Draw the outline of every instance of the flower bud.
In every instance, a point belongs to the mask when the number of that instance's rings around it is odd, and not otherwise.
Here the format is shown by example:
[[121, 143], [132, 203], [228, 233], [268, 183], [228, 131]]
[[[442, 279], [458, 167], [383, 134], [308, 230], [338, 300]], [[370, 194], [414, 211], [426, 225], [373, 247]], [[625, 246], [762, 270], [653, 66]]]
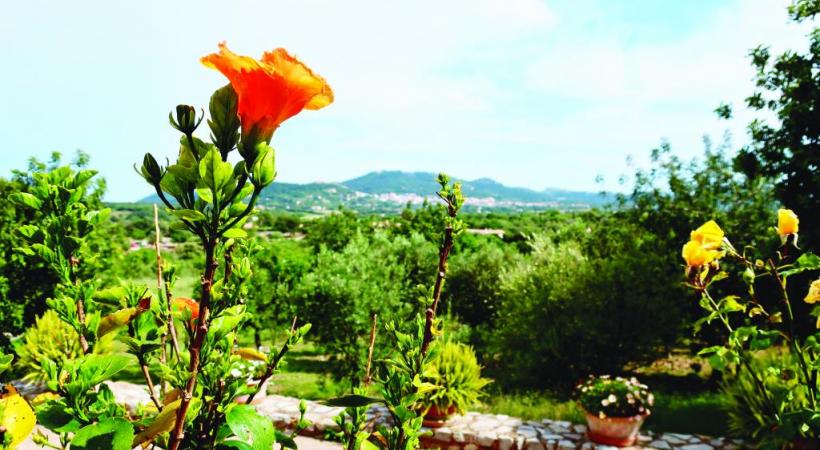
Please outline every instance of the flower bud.
[[797, 215], [790, 209], [778, 209], [778, 223], [777, 227], [779, 235], [783, 236], [797, 233], [799, 229], [799, 220]]
[[274, 180], [276, 175], [275, 168], [275, 157], [273, 148], [270, 147], [263, 143], [259, 143], [257, 147], [258, 154], [251, 168], [251, 174], [254, 185], [260, 188], [268, 185]]
[[187, 105], [178, 105], [176, 108], [176, 119], [175, 121], [171, 113], [169, 113], [169, 119], [171, 126], [186, 135], [192, 135], [203, 119], [204, 113], [197, 122], [196, 112], [193, 106]]
[[161, 181], [164, 175], [163, 171], [154, 157], [150, 153], [146, 153], [144, 157], [143, 164], [140, 171], [143, 177], [150, 183], [157, 186]]

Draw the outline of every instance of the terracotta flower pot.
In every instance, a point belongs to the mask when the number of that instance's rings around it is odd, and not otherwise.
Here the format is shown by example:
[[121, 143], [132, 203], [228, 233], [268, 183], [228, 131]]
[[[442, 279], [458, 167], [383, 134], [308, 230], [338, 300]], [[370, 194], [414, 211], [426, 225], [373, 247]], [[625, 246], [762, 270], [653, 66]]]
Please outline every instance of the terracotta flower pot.
[[429, 408], [423, 419], [423, 426], [430, 428], [439, 428], [445, 425], [446, 421], [456, 412], [456, 408], [452, 405], [445, 410], [440, 409], [434, 405]]
[[629, 417], [610, 417], [602, 418], [587, 412], [586, 417], [588, 428], [588, 438], [597, 443], [622, 447], [633, 445], [637, 439], [641, 427], [648, 414]]

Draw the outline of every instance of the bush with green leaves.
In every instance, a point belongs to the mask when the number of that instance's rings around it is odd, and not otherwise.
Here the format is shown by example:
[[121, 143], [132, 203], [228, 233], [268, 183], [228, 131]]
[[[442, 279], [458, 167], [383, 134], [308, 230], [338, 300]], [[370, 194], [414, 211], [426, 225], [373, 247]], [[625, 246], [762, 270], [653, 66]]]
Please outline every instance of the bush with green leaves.
[[[386, 327], [394, 349], [382, 362], [378, 375], [375, 380], [381, 398], [368, 397], [366, 389], [370, 380], [370, 373], [366, 370], [363, 386], [354, 389], [352, 394], [328, 401], [332, 405], [345, 406], [346, 410], [336, 419], [342, 430], [341, 437], [346, 443], [346, 450], [359, 450], [366, 448], [385, 450], [414, 450], [420, 447], [424, 407], [421, 402], [424, 395], [436, 387], [423, 379], [431, 371], [433, 362], [437, 358], [438, 349], [434, 344], [435, 338], [441, 334], [442, 324], [436, 315], [448, 268], [448, 259], [456, 237], [464, 231], [464, 223], [456, 216], [464, 203], [460, 183], [450, 184], [449, 177], [441, 173], [438, 178], [441, 188], [437, 195], [446, 203], [447, 215], [444, 220], [444, 231], [440, 243], [437, 270], [434, 284], [420, 301], [425, 314], [418, 314], [402, 327], [395, 321], [389, 321]], [[381, 403], [385, 405], [392, 420], [392, 427], [381, 423], [375, 432], [369, 432], [365, 429], [366, 407], [373, 403]], [[371, 323], [371, 350], [375, 336], [375, 315]]]
[[[370, 318], [375, 313], [385, 322], [392, 321], [403, 322], [413, 317], [419, 295], [416, 286], [434, 275], [434, 268], [428, 263], [435, 255], [434, 246], [419, 235], [395, 237], [379, 230], [371, 235], [358, 234], [339, 252], [323, 248], [317, 256], [315, 268], [301, 279], [293, 292], [298, 316], [314, 324], [311, 335], [331, 356], [332, 370], [337, 376], [350, 378], [355, 384], [362, 379], [366, 358], [366, 337], [370, 328]], [[381, 358], [389, 347], [387, 341], [377, 344], [376, 355]]]
[[[751, 372], [744, 370], [729, 371], [720, 386], [723, 394], [723, 407], [728, 415], [729, 430], [732, 435], [742, 438], [759, 438], [765, 441], [772, 437], [766, 429], [769, 425], [767, 406], [764, 398], [760, 394], [759, 387]], [[751, 364], [757, 373], [763, 374], [763, 383], [768, 391], [784, 399], [784, 411], [797, 411], [808, 402], [805, 393], [799, 386], [800, 378], [796, 376], [800, 368], [795, 358], [782, 348], [773, 348], [768, 351], [758, 352], [752, 356]]]
[[[181, 133], [177, 158], [164, 167], [149, 153], [136, 171], [152, 186], [179, 228], [195, 236], [202, 256], [201, 287], [197, 300], [174, 297], [176, 271], [158, 260], [156, 293], [142, 285], [100, 289], [102, 281], [86, 269], [98, 254], [93, 247], [91, 235], [106, 223], [110, 210], [95, 208], [83, 201], [97, 172], [63, 167], [33, 174], [30, 190], [10, 196], [15, 203], [38, 213], [37, 220], [18, 227], [19, 250], [28, 257], [43, 262], [59, 280], [48, 306], [77, 333], [81, 355], [74, 359], [41, 361], [47, 388], [57, 396], [37, 406], [38, 422], [58, 435], [62, 448], [127, 450], [137, 446], [158, 445], [167, 449], [270, 449], [277, 439], [284, 445], [293, 446], [292, 436], [274, 430], [272, 423], [249, 404], [278, 368], [289, 349], [298, 344], [311, 327], [294, 323], [280, 349], [267, 355], [258, 350], [237, 348], [237, 334], [252, 315], [244, 305], [252, 267], [245, 225], [263, 189], [274, 181], [276, 174], [271, 137], [281, 122], [311, 104], [313, 110], [332, 101], [330, 88], [303, 65], [278, 48], [276, 62], [244, 59], [242, 72], [229, 70], [240, 60], [222, 44], [219, 53], [206, 56], [212, 66], [225, 72], [233, 83], [215, 91], [209, 106], [210, 143], [193, 136], [205, 118], [191, 106], [179, 105], [169, 116], [171, 126]], [[106, 382], [136, 362], [141, 370], [153, 408], [143, 408], [134, 417], [117, 403]], [[115, 334], [127, 349], [127, 354], [94, 354], [102, 338]], [[278, 88], [247, 91], [243, 76], [265, 77]], [[227, 160], [236, 149], [241, 157], [234, 164]], [[34, 442], [45, 443], [47, 438], [37, 435]], [[246, 396], [248, 405], [236, 402]], [[260, 362], [248, 365], [246, 358]], [[250, 74], [248, 64], [256, 68]]]
[[260, 242], [252, 254], [253, 273], [249, 282], [248, 305], [255, 312], [250, 324], [253, 328], [257, 347], [262, 345], [263, 333], [269, 329], [271, 324], [289, 323], [298, 312], [296, 303], [292, 301], [292, 294], [302, 279], [312, 268], [316, 259], [311, 247], [298, 240], [276, 239]]
[[80, 356], [82, 352], [77, 333], [71, 326], [61, 320], [53, 310], [48, 310], [41, 316], [36, 319], [34, 325], [28, 328], [20, 339], [14, 342], [15, 350], [19, 358], [15, 364], [15, 369], [23, 375], [26, 380], [45, 381], [47, 375], [42, 368], [42, 362], [46, 360], [52, 361], [62, 366], [66, 361], [74, 359]]
[[461, 414], [465, 413], [467, 408], [473, 406], [482, 395], [482, 391], [492, 380], [481, 377], [481, 367], [478, 362], [474, 350], [469, 346], [461, 343], [439, 340], [433, 345], [438, 346], [435, 358], [431, 361], [429, 369], [425, 374], [424, 380], [436, 387], [434, 389], [424, 394], [420, 402], [426, 407], [435, 407], [442, 412], [448, 411], [451, 407]]
[[[736, 374], [739, 386], [729, 402], [739, 409], [731, 414], [734, 426], [751, 432], [749, 436], [763, 449], [773, 449], [816, 442], [820, 439], [820, 385], [818, 381], [820, 345], [820, 309], [816, 305], [820, 300], [820, 279], [809, 284], [800, 282], [799, 274], [818, 274], [820, 270], [820, 257], [796, 247], [800, 220], [791, 210], [781, 209], [778, 213], [777, 231], [783, 244], [773, 256], [750, 246], [738, 250], [715, 221], [709, 221], [691, 232], [689, 241], [683, 246], [681, 254], [686, 263], [685, 275], [686, 283], [700, 298], [698, 303], [705, 315], [694, 324], [696, 329], [713, 322], [724, 328], [727, 337], [724, 342], [704, 348], [698, 354], [707, 358], [714, 369]], [[747, 286], [746, 294], [717, 296], [715, 288], [729, 278], [734, 274]], [[788, 285], [796, 280], [804, 304], [812, 307], [807, 314], [798, 314]], [[756, 355], [765, 351], [784, 354], [777, 363], [758, 361]]]
[[[21, 226], [39, 221], [44, 212], [12, 201], [4, 201], [0, 207], [0, 321], [3, 325], [3, 332], [0, 336], [0, 346], [10, 350], [8, 339], [19, 334], [47, 309], [46, 299], [53, 296], [59, 279], [42, 260], [29, 258], [17, 251], [20, 243], [17, 231]], [[111, 268], [118, 264], [119, 258], [126, 246], [124, 235], [118, 226], [106, 224], [103, 232], [93, 232], [87, 238], [89, 247], [94, 250], [78, 270], [88, 274], [94, 274], [104, 280], [110, 281], [113, 274]], [[35, 177], [42, 176], [59, 169], [63, 157], [55, 151], [47, 163], [31, 158], [27, 171], [14, 171], [11, 180], [0, 179], [0, 196], [5, 199], [15, 198], [19, 194], [30, 193], [36, 186]], [[106, 184], [95, 177], [77, 201], [96, 210], [102, 207], [101, 200]], [[88, 156], [79, 151], [71, 166], [75, 170], [81, 170], [88, 165]]]
[[613, 245], [608, 256], [589, 254], [578, 241], [570, 240], [558, 243], [537, 234], [530, 239], [531, 253], [504, 272], [501, 279], [501, 301], [497, 311], [494, 332], [490, 335], [485, 360], [493, 377], [507, 387], [546, 387], [567, 392], [577, 380], [590, 373], [619, 372], [625, 363], [650, 359], [678, 336], [681, 318], [672, 313], [676, 308], [666, 285], [655, 284], [655, 270], [643, 264], [654, 259], [643, 251], [636, 237], [623, 232], [624, 240]]

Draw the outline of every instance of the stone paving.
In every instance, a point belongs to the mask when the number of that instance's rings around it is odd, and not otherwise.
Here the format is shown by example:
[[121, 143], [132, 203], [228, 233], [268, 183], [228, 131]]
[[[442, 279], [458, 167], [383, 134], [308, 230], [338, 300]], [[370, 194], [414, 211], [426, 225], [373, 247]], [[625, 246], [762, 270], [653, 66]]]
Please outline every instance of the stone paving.
[[[563, 421], [544, 420], [540, 421], [528, 421], [504, 415], [482, 414], [471, 412], [463, 416], [453, 417], [444, 427], [431, 430], [423, 442], [424, 448], [436, 448], [444, 450], [614, 450], [617, 448], [592, 443], [585, 438], [586, 426]], [[737, 450], [745, 447], [741, 441], [707, 436], [669, 433], [657, 433], [645, 431], [640, 436], [638, 444], [630, 449], [687, 450]], [[253, 401], [258, 411], [267, 416], [281, 429], [290, 428], [298, 419], [299, 399], [274, 395], [269, 395]], [[303, 432], [305, 436], [322, 438], [327, 430], [336, 428], [333, 418], [341, 412], [343, 408], [331, 407], [308, 400], [306, 418], [314, 424]], [[130, 408], [150, 401], [144, 386], [122, 382], [108, 383], [117, 399]], [[389, 422], [389, 414], [384, 406], [375, 406], [370, 409], [368, 416], [371, 426]]]

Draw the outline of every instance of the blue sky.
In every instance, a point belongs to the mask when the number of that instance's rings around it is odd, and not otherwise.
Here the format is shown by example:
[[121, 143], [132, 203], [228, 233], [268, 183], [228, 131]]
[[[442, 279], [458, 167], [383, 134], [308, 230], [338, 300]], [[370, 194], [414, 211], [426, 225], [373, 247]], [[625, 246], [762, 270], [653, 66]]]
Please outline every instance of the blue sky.
[[[167, 124], [167, 113], [179, 102], [205, 107], [210, 93], [226, 82], [221, 75], [200, 65], [197, 58], [211, 52], [222, 39], [236, 52], [256, 56], [269, 48], [286, 47], [327, 79], [336, 93], [336, 102], [325, 110], [305, 112], [282, 125], [274, 137], [280, 182], [341, 181], [375, 170], [445, 171], [463, 178], [491, 177], [506, 184], [541, 189], [549, 187], [584, 190], [618, 189], [617, 176], [631, 171], [625, 163], [628, 154], [643, 165], [651, 149], [666, 138], [680, 155], [691, 157], [702, 152], [702, 136], [731, 133], [736, 146], [745, 142], [744, 126], [752, 116], [741, 109], [743, 98], [752, 92], [752, 72], [745, 53], [762, 42], [778, 50], [804, 47], [807, 28], [789, 24], [783, 0], [667, 0], [575, 1], [503, 0], [235, 1], [47, 2], [31, 0], [6, 4], [0, 19], [0, 105], [0, 174], [25, 166], [28, 157], [84, 149], [109, 183], [108, 200], [134, 201], [151, 191], [130, 167], [148, 150], [163, 159], [177, 154], [177, 135]], [[722, 100], [734, 104], [737, 114], [731, 122], [717, 120], [712, 111]]]

